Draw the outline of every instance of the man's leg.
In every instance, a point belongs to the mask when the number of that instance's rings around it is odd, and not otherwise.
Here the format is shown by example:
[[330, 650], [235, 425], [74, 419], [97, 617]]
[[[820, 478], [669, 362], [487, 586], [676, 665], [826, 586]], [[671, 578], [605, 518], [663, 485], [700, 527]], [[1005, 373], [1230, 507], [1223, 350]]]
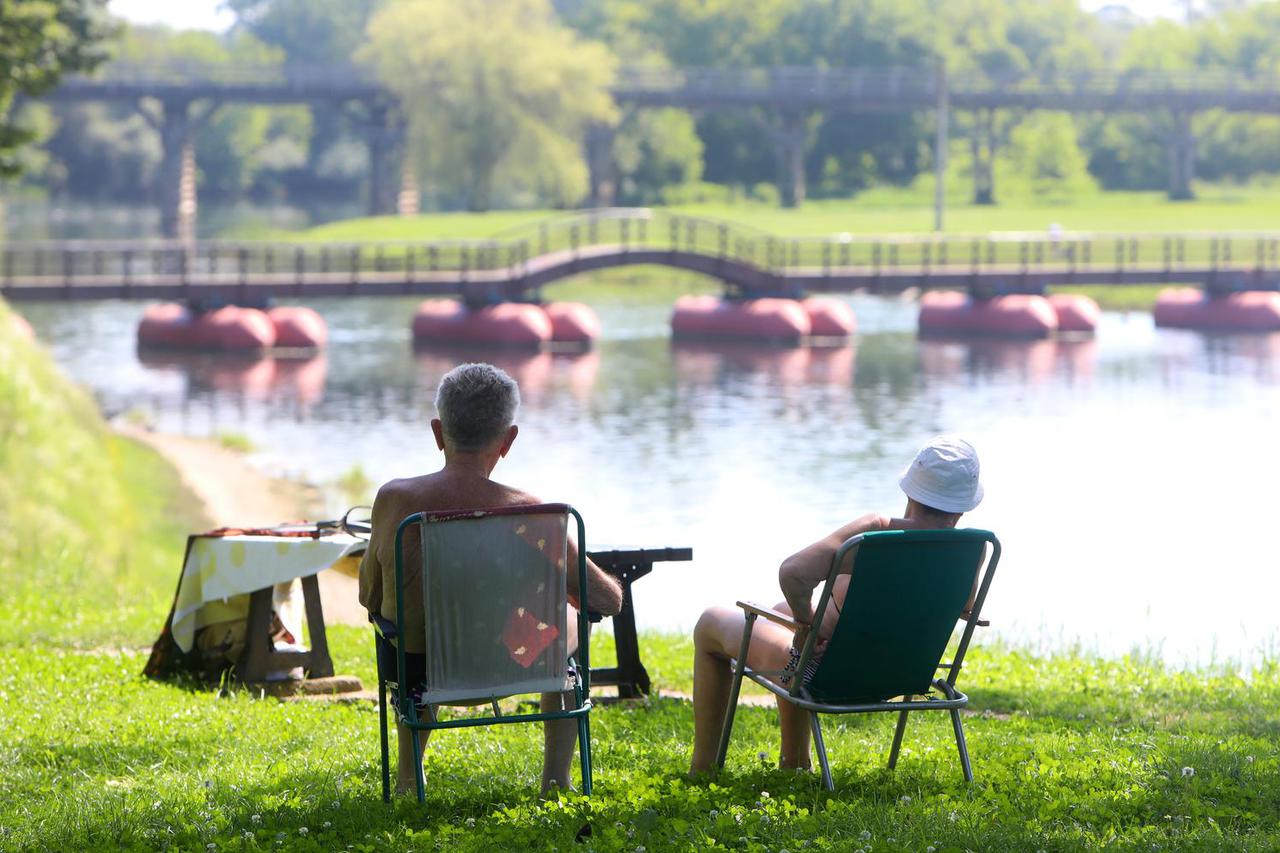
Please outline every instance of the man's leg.
[[[713, 768], [726, 713], [733, 676], [728, 661], [739, 653], [745, 621], [742, 611], [736, 608], [716, 607], [704, 612], [694, 631], [695, 648], [693, 698], [695, 733], [690, 772], [699, 773]], [[756, 620], [748, 653], [748, 665], [759, 671], [780, 671], [788, 662], [792, 634], [786, 629], [764, 620]], [[784, 705], [791, 712], [780, 717], [783, 727], [781, 767], [809, 767], [807, 714], [788, 702], [779, 701], [780, 711]]]
[[[544, 722], [544, 757], [541, 790], [545, 795], [553, 786], [568, 789], [572, 787], [571, 772], [578, 732], [578, 722], [572, 718]], [[574, 707], [573, 693], [542, 693], [540, 705], [542, 713], [554, 713]], [[577, 625], [578, 614], [575, 608], [567, 606], [566, 641], [569, 656], [576, 656], [578, 648]]]
[[[544, 722], [544, 757], [541, 786], [541, 790], [544, 794], [554, 787], [568, 789], [572, 787], [572, 765], [577, 742], [578, 724], [576, 720], [569, 718]], [[545, 713], [561, 711], [573, 706], [572, 693], [542, 693], [541, 698], [541, 711]]]
[[[412, 792], [416, 791], [416, 781], [415, 766], [412, 743], [412, 731], [397, 722], [397, 750], [398, 754], [396, 792], [401, 793]], [[422, 730], [419, 734], [419, 741], [423, 748], [423, 753], [425, 756], [425, 747], [430, 733]]]

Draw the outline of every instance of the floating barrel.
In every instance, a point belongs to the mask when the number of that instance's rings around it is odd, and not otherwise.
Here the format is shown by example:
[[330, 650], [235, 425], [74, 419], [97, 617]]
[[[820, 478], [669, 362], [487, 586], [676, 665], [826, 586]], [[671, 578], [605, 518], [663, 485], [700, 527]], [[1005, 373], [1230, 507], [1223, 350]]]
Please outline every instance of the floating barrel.
[[673, 336], [680, 338], [715, 338], [785, 342], [797, 342], [811, 333], [811, 322], [808, 313], [799, 301], [791, 299], [765, 298], [736, 301], [710, 296], [685, 296], [677, 300], [671, 322]]
[[1044, 296], [1015, 294], [985, 299], [973, 299], [964, 293], [953, 291], [927, 292], [921, 299], [919, 330], [921, 335], [950, 336], [985, 336], [1015, 338], [1038, 338], [1047, 336], [1058, 328], [1057, 312]]
[[29, 341], [33, 341], [37, 338], [33, 329], [25, 318], [15, 312], [10, 311], [10, 315], [12, 328], [19, 338]]
[[547, 303], [543, 308], [552, 325], [552, 340], [556, 342], [575, 343], [589, 345], [599, 337], [601, 328], [597, 314], [592, 308], [582, 303], [566, 302]]
[[846, 338], [852, 336], [856, 330], [856, 317], [851, 307], [845, 302], [827, 297], [809, 297], [800, 302], [808, 315], [811, 327], [810, 334], [816, 337], [835, 337]]
[[1054, 294], [1047, 297], [1057, 314], [1057, 327], [1060, 332], [1095, 332], [1101, 315], [1099, 305], [1090, 297], [1078, 294]]
[[280, 347], [301, 348], [322, 348], [327, 342], [328, 331], [326, 321], [313, 309], [302, 306], [279, 306], [270, 309], [267, 314], [274, 326], [276, 335], [275, 345]]
[[541, 306], [522, 303], [503, 303], [472, 310], [458, 301], [443, 299], [428, 299], [419, 306], [412, 325], [415, 342], [480, 343], [519, 347], [537, 347], [552, 339], [553, 329], [551, 320]]
[[228, 306], [214, 311], [194, 314], [185, 307], [175, 303], [148, 306], [138, 327], [137, 338], [140, 345], [192, 350], [251, 351], [265, 349], [275, 345], [276, 339], [275, 327], [265, 312], [255, 309]]
[[1248, 291], [1212, 297], [1194, 287], [1165, 288], [1160, 292], [1153, 312], [1155, 323], [1159, 327], [1196, 329], [1218, 331], [1265, 331], [1280, 330], [1280, 293], [1267, 291]]

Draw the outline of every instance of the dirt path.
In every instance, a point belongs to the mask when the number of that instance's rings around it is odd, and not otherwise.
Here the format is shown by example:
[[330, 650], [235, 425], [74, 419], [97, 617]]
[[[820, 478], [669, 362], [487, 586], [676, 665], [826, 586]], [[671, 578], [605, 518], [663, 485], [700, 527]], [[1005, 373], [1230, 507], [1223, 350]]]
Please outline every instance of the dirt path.
[[[314, 488], [294, 481], [271, 478], [250, 465], [241, 454], [224, 448], [215, 441], [154, 432], [130, 426], [118, 426], [117, 431], [150, 447], [167, 459], [179, 472], [184, 483], [201, 502], [210, 523], [215, 526], [267, 526], [284, 522], [315, 518], [321, 502]], [[356, 579], [332, 570], [325, 570], [318, 576], [326, 624], [367, 625], [367, 614], [358, 602]]]

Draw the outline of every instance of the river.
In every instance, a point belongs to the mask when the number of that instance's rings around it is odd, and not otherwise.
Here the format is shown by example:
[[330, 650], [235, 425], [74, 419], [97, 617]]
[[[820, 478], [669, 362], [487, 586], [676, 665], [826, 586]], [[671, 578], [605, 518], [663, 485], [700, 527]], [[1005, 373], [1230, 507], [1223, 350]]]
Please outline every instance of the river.
[[[777, 601], [776, 566], [785, 556], [865, 511], [899, 513], [904, 503], [896, 478], [919, 444], [940, 431], [961, 433], [980, 450], [987, 498], [964, 522], [996, 531], [1006, 548], [986, 608], [993, 636], [1040, 651], [1079, 648], [1110, 655], [1138, 652], [1177, 665], [1248, 664], [1276, 656], [1280, 566], [1274, 544], [1280, 387], [1280, 335], [1216, 336], [1154, 329], [1149, 315], [1106, 313], [1095, 339], [1025, 343], [941, 343], [916, 340], [911, 302], [852, 296], [861, 328], [853, 346], [824, 350], [674, 344], [666, 331], [671, 302], [680, 285], [643, 275], [624, 286], [572, 285], [598, 308], [605, 332], [595, 351], [577, 355], [463, 351], [414, 353], [408, 332], [414, 299], [312, 300], [330, 324], [332, 341], [325, 355], [308, 361], [138, 357], [132, 336], [142, 305], [126, 303], [21, 306], [68, 374], [91, 389], [107, 414], [140, 413], [162, 430], [198, 435], [235, 432], [252, 440], [254, 462], [271, 471], [332, 484], [358, 466], [372, 483], [425, 471], [439, 463], [427, 424], [437, 379], [460, 360], [491, 360], [509, 370], [522, 387], [521, 434], [495, 477], [581, 509], [591, 544], [692, 545], [694, 562], [662, 565], [634, 587], [639, 626], [688, 630], [704, 606], [746, 598]], [[333, 488], [332, 511], [353, 499]]]

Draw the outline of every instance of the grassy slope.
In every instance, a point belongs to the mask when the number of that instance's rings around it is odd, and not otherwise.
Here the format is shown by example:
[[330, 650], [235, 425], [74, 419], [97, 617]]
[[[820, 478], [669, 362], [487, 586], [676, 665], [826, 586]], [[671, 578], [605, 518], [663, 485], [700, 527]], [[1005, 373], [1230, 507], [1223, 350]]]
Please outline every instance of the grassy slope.
[[[376, 710], [369, 706], [291, 705], [240, 693], [221, 699], [205, 688], [149, 682], [137, 676], [171, 595], [184, 530], [193, 525], [172, 472], [145, 451], [110, 436], [83, 395], [66, 384], [37, 349], [11, 338], [0, 307], [0, 585], [0, 846], [0, 850], [163, 849], [273, 850], [566, 849], [585, 821], [594, 829], [587, 849], [899, 850], [1170, 849], [1275, 849], [1280, 843], [1280, 671], [1270, 666], [1246, 682], [1230, 674], [1179, 674], [1129, 660], [1106, 662], [1066, 654], [1045, 660], [990, 646], [976, 649], [966, 681], [978, 712], [967, 724], [978, 781], [961, 784], [948, 725], [943, 717], [913, 719], [897, 772], [882, 768], [893, 728], [890, 717], [832, 720], [827, 730], [839, 791], [827, 796], [813, 779], [768, 768], [776, 749], [776, 713], [747, 707], [739, 716], [728, 772], [713, 782], [684, 779], [692, 726], [688, 704], [667, 699], [639, 707], [603, 707], [592, 715], [597, 767], [597, 794], [541, 803], [534, 796], [541, 738], [536, 726], [444, 734], [428, 750], [429, 802], [425, 810], [405, 799], [385, 808], [378, 798]], [[691, 649], [688, 638], [648, 634], [641, 639], [647, 665], [660, 687], [689, 690]], [[372, 681], [368, 631], [338, 627], [330, 633], [338, 670]], [[604, 635], [593, 649], [600, 664], [611, 655]]]

